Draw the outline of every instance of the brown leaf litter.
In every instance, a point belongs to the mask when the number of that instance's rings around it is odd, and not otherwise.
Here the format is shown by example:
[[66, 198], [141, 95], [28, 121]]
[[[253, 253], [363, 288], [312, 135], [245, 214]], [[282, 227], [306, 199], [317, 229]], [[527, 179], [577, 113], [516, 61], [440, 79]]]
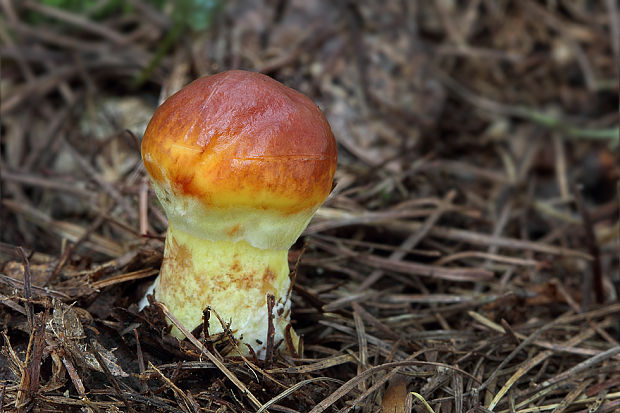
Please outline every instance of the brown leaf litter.
[[[0, 192], [0, 411], [181, 412], [480, 412], [620, 412], [620, 172], [618, 94], [620, 59], [620, 14], [615, 1], [353, 1], [303, 0], [222, 2], [207, 30], [193, 31], [175, 21], [175, 1], [88, 2], [79, 7], [57, 8], [46, 1], [1, 1]], [[208, 310], [203, 324], [181, 341], [169, 336], [165, 308], [156, 302], [140, 312], [136, 304], [160, 268], [167, 221], [153, 196], [140, 161], [139, 144], [145, 124], [158, 102], [194, 78], [232, 68], [261, 71], [310, 96], [325, 111], [338, 141], [340, 162], [333, 193], [289, 255], [294, 279], [292, 321], [303, 338], [302, 352], [291, 358], [271, 348], [268, 361], [220, 355], [236, 345], [229, 332], [208, 336], [209, 323], [227, 323]]]

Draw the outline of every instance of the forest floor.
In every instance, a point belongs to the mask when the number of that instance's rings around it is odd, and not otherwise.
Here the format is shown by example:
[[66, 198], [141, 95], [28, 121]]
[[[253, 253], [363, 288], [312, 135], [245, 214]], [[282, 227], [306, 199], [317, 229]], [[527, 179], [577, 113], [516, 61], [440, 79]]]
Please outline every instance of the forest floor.
[[[620, 12], [616, 1], [561, 0], [377, 1], [281, 0], [274, 1], [136, 0], [121, 1], [0, 0], [1, 105], [0, 308], [0, 411], [323, 412], [620, 412], [620, 177], [619, 124]], [[208, 345], [217, 363], [205, 356], [205, 338], [179, 341], [169, 335], [164, 316], [155, 305], [138, 312], [137, 303], [161, 266], [167, 220], [153, 193], [140, 158], [139, 141], [158, 103], [197, 77], [235, 68], [262, 72], [308, 95], [324, 110], [338, 142], [339, 164], [332, 194], [288, 254], [297, 279], [293, 293], [292, 324], [305, 343], [300, 358], [279, 353], [270, 361], [221, 356], [222, 345]]]

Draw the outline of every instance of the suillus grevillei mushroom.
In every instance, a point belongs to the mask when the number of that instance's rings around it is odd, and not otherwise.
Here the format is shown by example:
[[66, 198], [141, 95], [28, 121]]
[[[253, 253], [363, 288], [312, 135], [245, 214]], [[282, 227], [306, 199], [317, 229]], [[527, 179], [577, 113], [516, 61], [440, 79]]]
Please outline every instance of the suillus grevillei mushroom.
[[[169, 98], [157, 109], [146, 130], [142, 143], [142, 157], [156, 194], [169, 220], [162, 267], [154, 285], [154, 298], [167, 306], [171, 313], [190, 331], [202, 323], [203, 309], [209, 307], [228, 323], [242, 353], [265, 357], [269, 322], [268, 297], [273, 296], [272, 324], [274, 328], [273, 343], [291, 343], [297, 348], [298, 337], [290, 326], [290, 306], [291, 282], [289, 275], [288, 250], [300, 235], [331, 190], [337, 162], [336, 142], [325, 116], [309, 98], [265, 75], [241, 70], [234, 70], [199, 78]], [[223, 331], [220, 323], [211, 322], [209, 332], [216, 333]], [[172, 334], [181, 338], [181, 332], [173, 327]]]

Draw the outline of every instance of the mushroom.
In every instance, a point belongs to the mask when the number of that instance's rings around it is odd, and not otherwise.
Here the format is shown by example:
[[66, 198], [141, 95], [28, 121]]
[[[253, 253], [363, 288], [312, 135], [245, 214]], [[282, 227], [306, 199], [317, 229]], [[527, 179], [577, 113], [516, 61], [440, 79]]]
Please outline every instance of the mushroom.
[[[166, 305], [172, 314], [190, 331], [201, 324], [203, 310], [209, 307], [228, 323], [244, 355], [255, 353], [260, 359], [265, 357], [269, 324], [268, 307], [272, 307], [273, 343], [289, 342], [297, 349], [298, 338], [290, 326], [290, 310], [291, 280], [289, 276], [288, 250], [297, 239], [331, 190], [337, 162], [336, 143], [328, 122], [321, 111], [308, 97], [262, 74], [236, 70], [200, 78], [170, 97], [157, 109], [146, 130], [142, 143], [142, 157], [156, 194], [169, 220], [162, 267], [154, 285], [154, 298]], [[211, 323], [209, 333], [223, 332], [220, 323]], [[174, 326], [170, 334], [182, 339], [182, 333]], [[274, 297], [274, 305], [268, 306], [268, 295]]]

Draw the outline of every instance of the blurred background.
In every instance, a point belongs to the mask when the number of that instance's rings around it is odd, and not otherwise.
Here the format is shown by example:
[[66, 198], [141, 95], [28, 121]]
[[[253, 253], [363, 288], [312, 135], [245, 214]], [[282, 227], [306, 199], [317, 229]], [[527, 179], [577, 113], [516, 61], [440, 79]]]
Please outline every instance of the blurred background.
[[[109, 213], [137, 231], [137, 198], [143, 174], [139, 159], [139, 140], [150, 117], [160, 101], [197, 77], [237, 67], [265, 73], [310, 96], [324, 110], [337, 137], [341, 154], [338, 193], [347, 192], [347, 196], [332, 198], [342, 209], [376, 209], [423, 196], [442, 196], [450, 189], [457, 189], [463, 204], [472, 206], [488, 219], [499, 215], [509, 202], [532, 213], [523, 230], [538, 237], [550, 230], [544, 222], [551, 210], [559, 217], [571, 199], [571, 184], [579, 183], [587, 201], [602, 205], [617, 201], [618, 83], [619, 42], [617, 4], [613, 1], [430, 1], [333, 1], [104, 0], [2, 0], [2, 103], [3, 241], [57, 253], [61, 245], [48, 220], [69, 220], [79, 225]], [[127, 232], [112, 225], [107, 229], [120, 249]], [[157, 217], [147, 221], [159, 231], [163, 229]]]
[[[326, 114], [340, 147], [335, 190], [290, 255], [293, 264], [306, 244], [297, 280], [295, 319], [316, 357], [328, 347], [336, 353], [359, 343], [355, 331], [339, 331], [319, 309], [345, 317], [338, 322], [354, 327], [350, 305], [363, 303], [376, 318], [404, 333], [431, 328], [484, 331], [460, 310], [441, 314], [441, 309], [463, 299], [492, 320], [518, 325], [531, 319], [549, 320], [570, 309], [585, 311], [593, 306], [617, 302], [620, 289], [619, 192], [620, 163], [619, 122], [620, 14], [617, 0], [433, 0], [335, 1], [327, 0], [0, 0], [0, 85], [1, 269], [8, 278], [20, 279], [25, 269], [10, 250], [22, 245], [31, 260], [33, 284], [54, 286], [68, 302], [75, 300], [97, 319], [111, 319], [113, 306], [129, 306], [140, 296], [145, 278], [152, 277], [161, 260], [161, 240], [168, 223], [151, 191], [140, 158], [140, 140], [153, 111], [164, 99], [197, 77], [237, 68], [265, 73], [311, 97]], [[441, 335], [432, 339], [469, 351], [476, 341], [467, 335], [467, 349]], [[95, 284], [125, 272], [135, 274], [122, 283]], [[379, 328], [375, 335], [393, 343], [398, 340]], [[452, 364], [457, 356], [451, 353], [437, 358]], [[439, 384], [424, 395], [441, 397]], [[345, 380], [357, 371], [339, 372]], [[496, 306], [482, 307], [503, 296]], [[422, 322], [411, 314], [426, 314]], [[328, 395], [327, 384], [317, 394]], [[448, 270], [436, 279], [437, 269]]]

